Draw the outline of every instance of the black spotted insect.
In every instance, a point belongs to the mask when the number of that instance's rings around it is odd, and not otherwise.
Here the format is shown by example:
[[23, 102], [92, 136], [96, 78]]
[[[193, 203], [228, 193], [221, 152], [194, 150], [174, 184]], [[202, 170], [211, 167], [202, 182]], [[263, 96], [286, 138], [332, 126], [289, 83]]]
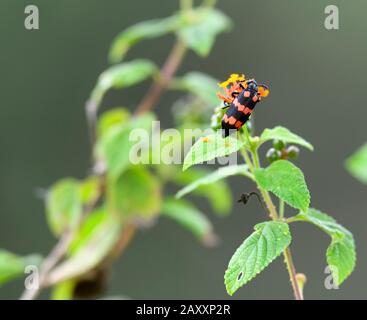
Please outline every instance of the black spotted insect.
[[263, 97], [267, 97], [269, 93], [269, 87], [263, 84], [259, 84], [253, 79], [246, 79], [244, 75], [233, 74], [224, 82], [218, 85], [224, 89], [225, 95], [218, 93], [218, 97], [224, 102], [224, 108], [229, 108], [223, 116], [221, 124], [223, 132], [223, 136], [226, 137], [229, 135], [231, 130], [237, 130], [241, 128], [251, 116], [252, 112], [256, 105]]

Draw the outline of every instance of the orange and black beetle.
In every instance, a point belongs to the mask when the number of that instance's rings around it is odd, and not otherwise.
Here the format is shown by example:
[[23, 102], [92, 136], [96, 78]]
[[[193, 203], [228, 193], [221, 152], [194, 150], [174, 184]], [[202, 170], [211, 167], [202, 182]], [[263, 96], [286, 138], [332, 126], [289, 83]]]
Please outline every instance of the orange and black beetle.
[[219, 98], [224, 101], [224, 108], [228, 108], [222, 119], [222, 128], [224, 137], [228, 136], [231, 130], [238, 130], [244, 125], [249, 118], [253, 110], [262, 97], [266, 97], [269, 93], [269, 88], [265, 85], [259, 84], [253, 79], [246, 79], [244, 75], [232, 74], [228, 80], [218, 85], [224, 89], [226, 95], [218, 94]]

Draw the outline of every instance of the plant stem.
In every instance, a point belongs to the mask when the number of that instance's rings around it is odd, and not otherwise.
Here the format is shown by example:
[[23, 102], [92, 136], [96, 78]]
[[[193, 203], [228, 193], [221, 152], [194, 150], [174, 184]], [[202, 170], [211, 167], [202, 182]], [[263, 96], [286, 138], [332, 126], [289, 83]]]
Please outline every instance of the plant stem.
[[160, 77], [154, 82], [141, 102], [138, 106], [135, 112], [136, 115], [144, 113], [151, 110], [156, 104], [161, 96], [168, 86], [172, 78], [176, 72], [181, 63], [184, 56], [187, 50], [187, 48], [185, 44], [179, 40], [177, 40], [167, 59], [162, 68], [160, 73]]
[[[288, 247], [283, 251], [284, 259], [286, 264], [290, 279], [294, 294], [296, 300], [303, 300], [303, 295], [296, 278], [296, 269], [292, 257], [290, 248]], [[254, 169], [260, 169], [261, 165], [257, 151], [257, 147], [252, 144], [249, 134], [246, 127], [244, 126], [245, 137], [251, 153], [252, 157], [252, 162], [247, 153], [247, 149], [243, 148], [245, 150], [241, 150], [245, 161], [248, 165], [251, 171], [254, 175]], [[270, 196], [269, 192], [257, 185], [259, 190], [268, 209], [270, 217], [273, 221], [277, 221], [284, 216], [284, 202], [280, 199], [279, 217], [274, 204]]]
[[61, 237], [58, 242], [47, 257], [45, 259], [42, 264], [40, 268], [38, 279], [39, 283], [38, 284], [38, 288], [33, 290], [27, 289], [24, 290], [20, 298], [22, 300], [31, 300], [35, 299], [43, 288], [45, 279], [48, 273], [63, 257], [72, 240], [72, 232], [66, 231]]
[[204, 0], [202, 4], [204, 6], [208, 7], [212, 7], [216, 4], [217, 0]]
[[137, 228], [134, 224], [129, 224], [123, 228], [121, 235], [119, 240], [115, 246], [112, 252], [112, 258], [115, 259], [120, 256], [122, 255], [122, 254], [126, 249], [133, 238], [136, 232]]
[[193, 0], [180, 0], [180, 4], [181, 10], [186, 11], [191, 10], [191, 9], [193, 6]]
[[279, 202], [279, 218], [282, 219], [284, 218], [284, 201], [280, 199]]
[[297, 300], [303, 300], [303, 296], [301, 288], [299, 286], [296, 276], [297, 275], [290, 248], [288, 247], [283, 251], [284, 258], [287, 268], [294, 293], [296, 301]]

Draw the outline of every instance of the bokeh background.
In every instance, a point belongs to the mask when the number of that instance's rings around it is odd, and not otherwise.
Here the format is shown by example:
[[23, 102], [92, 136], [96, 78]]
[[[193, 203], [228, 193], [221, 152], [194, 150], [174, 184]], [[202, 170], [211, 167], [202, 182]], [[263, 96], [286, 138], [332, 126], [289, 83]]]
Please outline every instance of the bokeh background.
[[[179, 73], [198, 69], [223, 80], [231, 72], [246, 73], [271, 86], [271, 95], [256, 110], [256, 130], [281, 124], [309, 140], [316, 147], [313, 153], [303, 150], [296, 164], [303, 169], [312, 195], [312, 206], [332, 215], [354, 233], [359, 257], [355, 271], [339, 290], [325, 290], [325, 251], [330, 238], [313, 226], [304, 223], [291, 225], [293, 236], [292, 249], [297, 269], [309, 278], [304, 292], [307, 299], [367, 299], [365, 270], [367, 265], [366, 241], [367, 215], [367, 188], [352, 178], [344, 169], [344, 160], [367, 139], [365, 97], [367, 4], [364, 0], [340, 1], [261, 0], [257, 1], [221, 0], [217, 5], [235, 21], [232, 31], [220, 36], [210, 56], [203, 59], [190, 52]], [[179, 7], [177, 1], [71, 0], [47, 1], [0, 0], [0, 39], [0, 104], [0, 247], [21, 254], [36, 252], [46, 254], [55, 242], [46, 225], [43, 204], [35, 195], [37, 188], [46, 188], [62, 176], [85, 177], [90, 167], [90, 152], [84, 110], [84, 104], [100, 72], [107, 67], [107, 52], [112, 39], [121, 30], [138, 21], [169, 15]], [[162, 219], [152, 228], [140, 232], [123, 256], [114, 266], [109, 283], [109, 296], [122, 295], [140, 299], [228, 299], [223, 283], [224, 270], [234, 250], [251, 231], [254, 224], [263, 220], [263, 212], [255, 200], [245, 207], [235, 203], [231, 216], [224, 218], [215, 218], [206, 202], [196, 202], [199, 207], [211, 217], [222, 242], [212, 250], [204, 247], [189, 233], [170, 221]], [[236, 293], [233, 299], [287, 299], [293, 297], [283, 259], [279, 258], [251, 282]], [[130, 51], [128, 58], [147, 57], [161, 64], [173, 42], [173, 35], [156, 40], [143, 42]], [[118, 106], [134, 107], [148, 87], [149, 82], [129, 90], [109, 92], [103, 108]], [[27, 31], [24, 27], [24, 7], [30, 3], [38, 5], [40, 12], [40, 31]], [[324, 7], [329, 4], [338, 5], [340, 13], [340, 30], [329, 31], [324, 28]], [[169, 110], [177, 95], [169, 92], [160, 100], [157, 111], [165, 127], [172, 125], [172, 115]], [[21, 290], [22, 280], [0, 287], [0, 299], [18, 298]], [[235, 197], [255, 187], [239, 177], [228, 180]]]

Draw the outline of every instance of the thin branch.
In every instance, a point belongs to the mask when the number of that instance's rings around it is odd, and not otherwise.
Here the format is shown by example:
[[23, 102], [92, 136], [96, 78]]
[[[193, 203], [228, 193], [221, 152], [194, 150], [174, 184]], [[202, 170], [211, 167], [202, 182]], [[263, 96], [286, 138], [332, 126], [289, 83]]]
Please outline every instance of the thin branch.
[[153, 83], [141, 102], [138, 106], [135, 112], [136, 115], [144, 113], [154, 108], [160, 97], [167, 88], [170, 82], [177, 70], [181, 63], [187, 49], [185, 44], [181, 41], [177, 41], [171, 51], [161, 70], [159, 79]]
[[96, 130], [97, 116], [98, 104], [94, 101], [90, 101], [92, 100], [86, 102], [85, 107], [86, 116], [88, 128], [90, 143], [92, 147], [95, 145], [96, 139]]
[[296, 300], [303, 300], [303, 296], [302, 291], [297, 280], [297, 275], [296, 271], [291, 252], [290, 248], [288, 247], [289, 248], [285, 249], [283, 253], [285, 261], [290, 277], [290, 279]]
[[130, 224], [123, 228], [123, 229], [119, 240], [115, 246], [112, 253], [112, 258], [115, 259], [123, 254], [133, 238], [136, 233], [137, 228], [134, 224]]
[[47, 257], [45, 259], [41, 265], [39, 273], [39, 281], [38, 288], [33, 290], [27, 289], [24, 290], [20, 298], [22, 300], [32, 300], [37, 297], [44, 286], [44, 282], [49, 272], [64, 256], [72, 240], [72, 232], [66, 231], [61, 237], [58, 242]]

